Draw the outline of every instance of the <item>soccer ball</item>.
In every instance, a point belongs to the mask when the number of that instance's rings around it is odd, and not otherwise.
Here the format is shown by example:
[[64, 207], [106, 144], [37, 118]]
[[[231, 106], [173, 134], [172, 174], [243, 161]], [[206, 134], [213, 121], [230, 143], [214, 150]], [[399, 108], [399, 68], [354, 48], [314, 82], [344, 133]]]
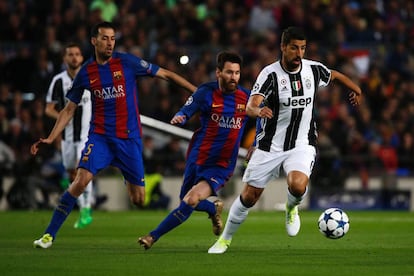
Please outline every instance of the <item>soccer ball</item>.
[[350, 225], [349, 217], [344, 211], [338, 208], [329, 208], [324, 211], [320, 216], [318, 220], [318, 226], [319, 230], [325, 237], [333, 239], [338, 239], [344, 236], [348, 232]]

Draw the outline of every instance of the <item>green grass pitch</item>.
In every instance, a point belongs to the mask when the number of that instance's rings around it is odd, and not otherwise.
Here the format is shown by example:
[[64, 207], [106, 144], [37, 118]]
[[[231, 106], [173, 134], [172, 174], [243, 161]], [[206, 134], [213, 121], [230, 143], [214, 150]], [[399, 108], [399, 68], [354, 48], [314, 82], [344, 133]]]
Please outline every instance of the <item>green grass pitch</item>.
[[379, 212], [346, 211], [350, 218], [350, 230], [344, 238], [337, 240], [330, 240], [321, 235], [317, 228], [317, 220], [321, 212], [309, 211], [301, 211], [302, 228], [298, 236], [293, 238], [286, 235], [284, 227], [284, 213], [279, 211], [269, 212], [250, 212], [248, 218], [235, 235], [231, 246], [225, 254], [219, 255], [206, 254], [208, 249], [216, 239], [211, 230], [211, 224], [206, 214], [196, 213], [185, 223], [160, 239], [150, 250], [144, 251], [137, 243], [137, 238], [147, 233], [159, 223], [168, 212], [162, 211], [152, 211], [133, 210], [124, 212], [113, 212], [95, 211], [93, 223], [87, 229], [77, 230], [72, 227], [79, 213], [75, 210], [69, 217], [62, 228], [53, 246], [46, 250], [32, 248], [32, 241], [41, 236], [49, 221], [52, 211], [18, 211], [0, 212], [0, 275], [181, 275], [353, 275], [414, 275], [414, 213], [406, 212]]

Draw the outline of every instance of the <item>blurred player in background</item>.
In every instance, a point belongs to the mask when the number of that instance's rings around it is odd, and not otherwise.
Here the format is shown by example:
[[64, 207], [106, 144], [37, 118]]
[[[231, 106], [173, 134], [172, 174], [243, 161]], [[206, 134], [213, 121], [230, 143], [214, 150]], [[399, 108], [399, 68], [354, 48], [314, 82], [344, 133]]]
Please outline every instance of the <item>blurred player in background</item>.
[[225, 185], [233, 174], [237, 160], [240, 143], [247, 120], [246, 106], [250, 91], [238, 85], [240, 78], [242, 59], [238, 54], [225, 51], [217, 55], [216, 81], [202, 84], [193, 95], [189, 97], [186, 103], [172, 119], [170, 123], [182, 125], [196, 113], [200, 113], [201, 127], [194, 132], [187, 153], [187, 159], [183, 183], [180, 194], [181, 204], [168, 215], [156, 228], [147, 235], [139, 238], [138, 242], [147, 250], [165, 234], [181, 224], [189, 218], [194, 210], [207, 212], [212, 222], [214, 235], [219, 235], [223, 227], [221, 216], [223, 205], [222, 200], [209, 201], [208, 197], [217, 195], [217, 191]]
[[[71, 183], [75, 178], [76, 169], [80, 159], [81, 153], [87, 139], [92, 110], [90, 93], [87, 89], [84, 93], [81, 100], [75, 111], [73, 118], [67, 125], [62, 133], [61, 149], [63, 164], [68, 174]], [[74, 78], [80, 69], [83, 61], [83, 56], [79, 45], [72, 43], [65, 45], [63, 59], [66, 68], [67, 69], [53, 77], [46, 98], [46, 106], [45, 113], [52, 118], [57, 119], [59, 115], [59, 111], [64, 107], [67, 102], [66, 95], [72, 84]], [[77, 202], [80, 209], [80, 215], [74, 226], [76, 228], [84, 228], [92, 222], [91, 209], [94, 200], [92, 180], [86, 187], [82, 195], [78, 197]]]
[[229, 246], [234, 234], [247, 217], [249, 209], [255, 205], [267, 184], [271, 179], [279, 176], [279, 172], [282, 167], [287, 176], [286, 230], [289, 236], [296, 236], [300, 229], [300, 220], [298, 212], [298, 206], [306, 194], [309, 178], [315, 161], [316, 151], [317, 134], [314, 116], [315, 95], [319, 87], [324, 87], [334, 80], [338, 80], [351, 91], [349, 98], [352, 105], [360, 105], [361, 89], [348, 77], [337, 71], [329, 69], [319, 62], [303, 59], [306, 47], [306, 36], [300, 28], [290, 27], [283, 31], [281, 39], [282, 59], [267, 66], [260, 72], [254, 85], [247, 106], [247, 115], [262, 118], [256, 136], [256, 148], [249, 161], [243, 176], [244, 188], [241, 194], [232, 204], [223, 233], [216, 242], [208, 251], [208, 253], [217, 254], [224, 253]]
[[66, 96], [69, 100], [65, 107], [60, 112], [54, 127], [47, 138], [41, 138], [31, 146], [31, 154], [37, 154], [40, 144], [51, 144], [60, 134], [74, 116], [78, 105], [82, 100], [85, 89], [91, 91], [92, 107], [92, 117], [88, 137], [77, 170], [75, 179], [64, 193], [55, 209], [49, 225], [40, 239], [34, 241], [34, 246], [38, 248], [50, 248], [55, 239], [58, 231], [70, 213], [78, 198], [83, 192], [95, 175], [101, 170], [111, 165], [119, 168], [123, 175], [131, 202], [138, 206], [142, 206], [145, 198], [144, 168], [142, 153], [141, 127], [138, 106], [136, 78], [144, 76], [156, 77], [171, 81], [193, 93], [197, 88], [177, 74], [130, 54], [114, 52], [115, 42], [115, 26], [108, 22], [100, 22], [91, 29], [91, 42], [94, 47], [94, 55], [82, 66]]

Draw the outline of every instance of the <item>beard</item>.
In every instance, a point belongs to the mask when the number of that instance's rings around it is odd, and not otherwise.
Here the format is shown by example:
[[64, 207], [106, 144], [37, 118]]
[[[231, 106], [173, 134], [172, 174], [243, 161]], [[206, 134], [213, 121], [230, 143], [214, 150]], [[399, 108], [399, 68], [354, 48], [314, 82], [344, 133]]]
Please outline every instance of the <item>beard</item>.
[[224, 86], [222, 87], [224, 87], [224, 91], [223, 92], [227, 93], [231, 93], [235, 91], [237, 88], [237, 82], [229, 81], [231, 82], [226, 82]]
[[102, 52], [98, 53], [99, 59], [104, 60], [108, 60], [110, 59], [112, 55], [112, 50], [110, 53], [107, 51]]
[[75, 70], [81, 66], [81, 64], [68, 64], [67, 66], [69, 70]]
[[286, 61], [285, 65], [286, 67], [285, 69], [288, 71], [294, 71], [298, 69], [299, 68], [301, 64], [301, 60], [297, 58], [293, 59], [289, 61]]

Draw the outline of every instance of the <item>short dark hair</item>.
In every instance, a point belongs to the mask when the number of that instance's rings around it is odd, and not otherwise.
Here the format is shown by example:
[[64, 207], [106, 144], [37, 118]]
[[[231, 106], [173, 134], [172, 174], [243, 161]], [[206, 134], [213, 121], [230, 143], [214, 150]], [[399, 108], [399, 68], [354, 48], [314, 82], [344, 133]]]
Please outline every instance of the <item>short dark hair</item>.
[[99, 23], [98, 23], [93, 26], [91, 30], [91, 37], [97, 37], [99, 33], [99, 29], [101, 28], [112, 29], [115, 31], [116, 30], [115, 25], [110, 22], [104, 21]]
[[243, 61], [242, 57], [238, 54], [234, 52], [228, 51], [221, 51], [217, 56], [216, 60], [217, 68], [219, 68], [221, 71], [224, 67], [225, 62], [229, 62], [236, 63], [240, 65], [241, 68]]
[[66, 53], [66, 50], [69, 48], [75, 48], [75, 47], [81, 50], [82, 52], [82, 49], [79, 43], [71, 41], [66, 43], [65, 43], [63, 48], [62, 51], [62, 53], [63, 57]]
[[292, 39], [293, 40], [306, 40], [306, 36], [304, 32], [301, 28], [292, 26], [287, 28], [283, 31], [281, 38], [281, 43], [282, 45], [286, 45], [290, 43]]

